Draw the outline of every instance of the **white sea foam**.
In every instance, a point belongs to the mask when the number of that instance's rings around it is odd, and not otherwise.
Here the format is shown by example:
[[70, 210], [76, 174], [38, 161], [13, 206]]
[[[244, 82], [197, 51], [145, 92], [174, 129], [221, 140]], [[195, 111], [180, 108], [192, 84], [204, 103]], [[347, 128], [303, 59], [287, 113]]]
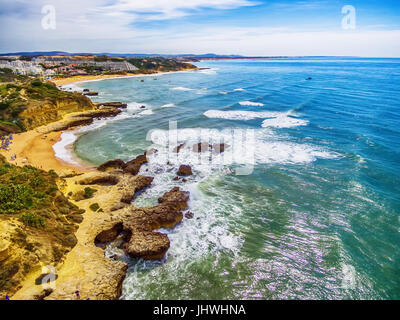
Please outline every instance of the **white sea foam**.
[[205, 112], [204, 111], [204, 115], [209, 118], [218, 118], [232, 120], [250, 120], [258, 118], [262, 118], [277, 117], [281, 115], [283, 113], [277, 112], [265, 112], [243, 111], [240, 110], [236, 111], [229, 111], [213, 110], [209, 110]]
[[169, 104], [166, 104], [161, 106], [160, 108], [166, 108], [173, 107], [176, 105], [172, 103]]
[[209, 75], [213, 75], [217, 74], [217, 70], [219, 70], [219, 68], [211, 68], [207, 69], [204, 69], [199, 71], [200, 73]]
[[74, 158], [72, 152], [71, 148], [74, 142], [76, 141], [77, 137], [75, 133], [73, 132], [67, 132], [62, 132], [60, 141], [53, 145], [53, 149], [56, 157], [68, 163], [74, 164], [76, 165], [77, 163]]
[[282, 128], [287, 128], [301, 126], [306, 126], [308, 123], [308, 121], [303, 119], [295, 118], [291, 115], [291, 112], [261, 112], [236, 110], [234, 111], [210, 110], [203, 113], [207, 118], [217, 118], [231, 120], [250, 120], [258, 118], [265, 118], [261, 126], [265, 128], [269, 127]]
[[135, 112], [136, 111], [140, 111], [142, 106], [148, 107], [145, 105], [147, 104], [141, 103], [133, 102], [129, 102], [127, 107], [127, 111], [131, 111]]
[[237, 88], [232, 91], [245, 91], [245, 89], [241, 88]]
[[[190, 129], [179, 129], [172, 133], [165, 130], [153, 131], [151, 138], [158, 153], [149, 156], [149, 162], [141, 168], [141, 173], [154, 176], [153, 186], [140, 195], [135, 201], [135, 206], [149, 206], [157, 204], [157, 198], [177, 185], [190, 193], [189, 210], [195, 214], [195, 219], [186, 219], [172, 230], [162, 229], [158, 231], [168, 234], [171, 244], [164, 260], [151, 262], [142, 260], [134, 261], [128, 271], [123, 287], [122, 299], [140, 299], [148, 297], [148, 287], [155, 285], [161, 276], [165, 281], [179, 282], [184, 275], [186, 270], [195, 264], [201, 263], [202, 259], [211, 255], [217, 257], [223, 252], [237, 258], [244, 241], [241, 235], [232, 231], [229, 227], [225, 213], [229, 210], [229, 219], [239, 219], [243, 213], [242, 208], [234, 205], [234, 201], [230, 199], [223, 188], [218, 187], [218, 181], [224, 178], [219, 166], [209, 165], [205, 162], [198, 164], [199, 157], [205, 159], [210, 158], [210, 153], [198, 154], [191, 149], [193, 144], [204, 140], [210, 143], [221, 141], [232, 145], [232, 137], [228, 132], [204, 128], [192, 128]], [[249, 147], [254, 149], [255, 162], [259, 164], [266, 163], [286, 163], [301, 164], [314, 161], [319, 158], [331, 158], [335, 156], [327, 151], [321, 150], [314, 146], [278, 141], [271, 131], [266, 129], [256, 129], [255, 138]], [[187, 164], [192, 165], [194, 175], [189, 177], [186, 185], [173, 180], [180, 164]], [[186, 144], [178, 154], [168, 147], [168, 134], [176, 134], [178, 144], [185, 142]], [[239, 152], [232, 147], [228, 147], [223, 154], [214, 156], [220, 157]], [[205, 183], [212, 196], [202, 193], [198, 187]], [[116, 252], [116, 248], [108, 248], [106, 253], [109, 257]], [[246, 155], [238, 154], [240, 158]], [[125, 257], [121, 251], [121, 258]], [[172, 159], [178, 159], [177, 163]]]
[[223, 95], [227, 95], [229, 93], [225, 91], [220, 91], [222, 92], [218, 92]]
[[287, 128], [301, 126], [306, 126], [309, 122], [306, 120], [290, 117], [287, 115], [280, 115], [275, 118], [263, 120], [262, 127], [270, 127], [283, 128]]
[[[337, 158], [336, 154], [308, 144], [299, 144], [291, 142], [279, 141], [271, 131], [264, 129], [260, 129], [254, 130], [254, 135], [236, 135], [239, 133], [234, 130], [222, 130], [202, 128], [188, 128], [170, 131], [162, 130], [156, 130], [152, 132], [150, 138], [155, 145], [153, 146], [160, 151], [154, 157], [154, 161], [161, 165], [169, 162], [173, 164], [192, 164], [204, 177], [215, 169], [221, 168], [225, 165], [237, 165], [279, 163], [303, 163], [312, 162], [320, 158]], [[198, 142], [219, 143], [224, 143], [230, 146], [222, 154], [211, 154], [211, 152], [197, 153], [192, 151], [192, 146]], [[178, 154], [172, 150], [174, 146], [185, 142], [185, 145]]]
[[82, 92], [82, 90], [83, 90], [81, 86], [77, 85], [78, 84], [70, 83], [72, 84], [68, 84], [62, 85], [60, 86], [62, 90], [66, 91], [75, 92]]
[[140, 115], [150, 115], [154, 113], [153, 110], [149, 109], [147, 110], [146, 110], [140, 113]]
[[75, 158], [73, 153], [72, 146], [79, 137], [85, 133], [88, 132], [99, 129], [105, 126], [110, 123], [130, 118], [137, 118], [153, 114], [153, 110], [149, 109], [142, 111], [141, 106], [146, 105], [142, 103], [130, 102], [126, 109], [121, 112], [121, 113], [114, 117], [103, 118], [94, 120], [92, 124], [81, 127], [76, 129], [72, 131], [68, 131], [61, 134], [61, 140], [54, 145], [53, 148], [55, 152], [56, 157], [68, 163], [74, 164], [78, 164]]
[[239, 102], [240, 105], [245, 106], [264, 106], [264, 104], [263, 103], [248, 101], [243, 101]]
[[208, 88], [201, 88], [203, 89], [196, 90], [196, 94], [203, 94], [207, 93]]
[[179, 91], [191, 91], [195, 89], [192, 89], [184, 87], [175, 87], [170, 90]]

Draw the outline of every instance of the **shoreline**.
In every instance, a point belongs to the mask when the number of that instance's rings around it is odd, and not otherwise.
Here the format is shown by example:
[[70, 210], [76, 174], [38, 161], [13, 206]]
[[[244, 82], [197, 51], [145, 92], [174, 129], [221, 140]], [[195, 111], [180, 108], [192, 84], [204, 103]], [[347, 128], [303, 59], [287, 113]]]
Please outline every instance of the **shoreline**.
[[120, 75], [116, 74], [112, 75], [113, 74], [105, 75], [95, 75], [75, 76], [63, 78], [54, 78], [49, 80], [58, 86], [62, 86], [79, 83], [88, 82], [107, 80], [128, 78], [145, 77], [158, 76], [167, 74], [171, 74], [185, 72], [196, 71], [200, 68], [196, 68], [194, 69], [188, 69], [175, 71], [163, 72], [159, 72], [147, 74], [143, 73], [144, 74], [132, 74]]
[[[54, 146], [62, 141], [62, 134], [86, 127], [91, 124], [88, 119], [115, 117], [121, 111], [115, 107], [110, 107], [104, 111], [94, 110], [70, 113], [64, 116], [61, 120], [21, 133], [13, 134], [13, 140], [9, 151], [1, 150], [0, 154], [4, 155], [9, 162], [18, 166], [30, 165], [45, 171], [54, 170], [60, 178], [57, 184], [61, 192], [73, 203], [84, 210], [83, 219], [76, 232], [77, 244], [66, 254], [61, 262], [53, 266], [57, 271], [56, 289], [49, 291], [43, 290], [42, 285], [35, 285], [35, 280], [42, 275], [42, 270], [38, 267], [28, 273], [16, 292], [11, 298], [15, 300], [33, 300], [37, 299], [64, 300], [73, 300], [77, 298], [75, 292], [79, 289], [80, 294], [94, 300], [102, 300], [119, 299], [122, 292], [122, 283], [125, 278], [128, 265], [120, 260], [106, 257], [103, 248], [96, 246], [95, 241], [99, 235], [107, 232], [122, 223], [135, 228], [135, 224], [141, 224], [143, 211], [136, 209], [135, 205], [124, 199], [134, 199], [136, 193], [149, 186], [154, 178], [117, 171], [107, 172], [101, 172], [96, 168], [85, 163], [72, 151], [73, 143], [59, 146], [72, 155], [72, 159], [76, 159], [76, 163], [70, 163], [57, 157]], [[149, 246], [155, 246], [155, 250], [161, 250], [159, 254], [169, 249], [169, 241], [167, 235], [160, 238], [160, 234], [149, 229], [150, 234], [140, 235], [133, 240], [143, 244], [138, 249], [145, 253]], [[182, 220], [183, 215], [181, 211], [163, 220], [158, 221], [159, 215], [150, 216], [148, 225], [171, 228]], [[94, 185], [97, 191], [90, 199], [74, 199], [75, 195], [81, 194], [86, 185]], [[86, 183], [81, 181], [95, 181], [99, 179], [117, 179], [117, 183], [108, 184]], [[109, 76], [95, 79], [85, 80], [73, 78], [70, 83], [110, 79]], [[90, 206], [94, 203], [98, 203], [104, 213], [93, 211]], [[178, 208], [183, 211], [187, 206], [178, 201]], [[162, 210], [163, 203], [157, 206], [148, 210]], [[12, 155], [16, 155], [16, 159], [10, 162]], [[177, 191], [184, 198], [185, 192]], [[135, 75], [127, 77], [139, 77], [144, 75]], [[147, 240], [151, 241], [146, 245]]]
[[[91, 168], [81, 163], [72, 164], [57, 157], [53, 146], [61, 141], [61, 134], [68, 130], [56, 132], [55, 131], [47, 133], [39, 131], [38, 128], [21, 133], [13, 134], [13, 142], [9, 151], [1, 150], [0, 154], [4, 155], [8, 161], [12, 164], [19, 166], [31, 165], [32, 166], [46, 171], [53, 170], [58, 173], [62, 173], [66, 171], [73, 171], [84, 172], [91, 171]], [[10, 161], [12, 155], [16, 155], [16, 160]]]

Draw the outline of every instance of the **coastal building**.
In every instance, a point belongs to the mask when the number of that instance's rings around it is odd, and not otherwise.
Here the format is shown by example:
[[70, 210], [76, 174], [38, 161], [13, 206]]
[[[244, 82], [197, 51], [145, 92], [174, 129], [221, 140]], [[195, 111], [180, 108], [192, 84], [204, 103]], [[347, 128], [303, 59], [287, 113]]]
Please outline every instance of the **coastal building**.
[[0, 68], [8, 68], [12, 70], [14, 72], [18, 74], [25, 75], [42, 75], [44, 71], [43, 68], [35, 63], [28, 61], [14, 60], [10, 61], [6, 60], [0, 60]]

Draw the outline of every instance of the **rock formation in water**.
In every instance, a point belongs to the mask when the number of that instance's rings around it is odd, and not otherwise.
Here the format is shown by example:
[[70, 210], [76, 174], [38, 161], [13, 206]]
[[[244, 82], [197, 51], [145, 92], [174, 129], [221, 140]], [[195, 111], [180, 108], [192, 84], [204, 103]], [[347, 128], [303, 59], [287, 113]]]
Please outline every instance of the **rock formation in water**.
[[187, 165], [181, 165], [178, 170], [177, 173], [178, 176], [188, 176], [193, 175], [192, 169], [191, 166]]

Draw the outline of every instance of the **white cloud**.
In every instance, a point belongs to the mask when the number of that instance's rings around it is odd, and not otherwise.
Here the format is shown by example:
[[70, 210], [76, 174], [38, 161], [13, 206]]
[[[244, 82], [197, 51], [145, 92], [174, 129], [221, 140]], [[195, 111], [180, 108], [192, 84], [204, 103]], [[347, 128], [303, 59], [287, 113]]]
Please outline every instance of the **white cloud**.
[[145, 20], [159, 20], [170, 19], [185, 16], [190, 14], [194, 11], [204, 8], [223, 9], [232, 9], [247, 6], [257, 5], [257, 2], [248, 0], [144, 0], [118, 0], [115, 4], [102, 7], [102, 10], [121, 13], [133, 12], [136, 13], [146, 13], [144, 15], [137, 16], [137, 18]]
[[[387, 31], [383, 30], [379, 31], [357, 29], [352, 31], [340, 30], [336, 31], [302, 32], [285, 27], [276, 28], [258, 27], [238, 27], [221, 24], [218, 28], [204, 25], [183, 26], [178, 23], [173, 27], [153, 29], [142, 29], [140, 20], [168, 19], [197, 13], [201, 8], [228, 9], [244, 6], [255, 5], [256, 1], [246, 0], [116, 0], [111, 6], [109, 0], [71, 0], [67, 1], [37, 0], [21, 0], [11, 3], [7, 0], [0, 0], [0, 39], [0, 52], [46, 50], [61, 50], [73, 52], [168, 53], [204, 53], [213, 52], [223, 54], [262, 55], [343, 55], [366, 56], [400, 56], [400, 30]], [[52, 2], [55, 6], [57, 17], [57, 30], [45, 30], [41, 29], [41, 7]]]
[[195, 32], [180, 34], [171, 37], [165, 34], [165, 38], [159, 37], [158, 41], [149, 41], [152, 51], [156, 50], [173, 51], [202, 53], [209, 52], [224, 54], [232, 53], [246, 55], [278, 56], [282, 55], [299, 56], [326, 55], [349, 56], [396, 57], [400, 57], [400, 30], [386, 31], [363, 31], [309, 32], [298, 32], [283, 28], [218, 28], [216, 29], [205, 29]]

